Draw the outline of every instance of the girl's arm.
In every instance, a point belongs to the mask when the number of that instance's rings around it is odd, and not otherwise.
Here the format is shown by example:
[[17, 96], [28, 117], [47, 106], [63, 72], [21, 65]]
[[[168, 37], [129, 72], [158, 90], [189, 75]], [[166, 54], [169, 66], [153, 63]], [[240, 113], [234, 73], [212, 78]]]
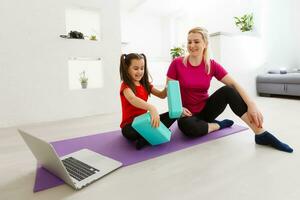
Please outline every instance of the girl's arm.
[[166, 98], [167, 96], [167, 88], [166, 87], [162, 90], [161, 91], [153, 87], [152, 86], [151, 92], [152, 94], [162, 99]]
[[161, 91], [153, 87], [152, 88], [151, 93], [156, 96], [162, 99], [166, 98], [167, 96], [167, 89], [168, 81], [170, 80], [174, 80], [172, 79], [168, 77], [167, 76], [166, 84], [163, 90]]
[[159, 126], [160, 118], [156, 108], [152, 105], [148, 103], [142, 99], [136, 96], [130, 88], [125, 88], [123, 91], [123, 93], [125, 97], [129, 102], [129, 103], [138, 108], [142, 109], [147, 110], [150, 112], [151, 118], [151, 123], [153, 127], [157, 127]]
[[254, 122], [257, 127], [262, 127], [263, 120], [263, 116], [259, 110], [258, 109], [254, 101], [250, 98], [246, 92], [231, 76], [227, 75], [223, 78], [222, 78], [221, 82], [228, 86], [229, 86], [237, 90], [240, 95], [244, 101], [247, 105], [248, 109], [247, 113], [250, 120]]

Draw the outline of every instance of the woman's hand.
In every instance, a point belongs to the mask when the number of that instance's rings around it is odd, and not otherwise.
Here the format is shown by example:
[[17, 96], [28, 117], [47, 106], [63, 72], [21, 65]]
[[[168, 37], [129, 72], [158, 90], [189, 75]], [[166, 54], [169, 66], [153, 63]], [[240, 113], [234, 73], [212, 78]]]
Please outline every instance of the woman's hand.
[[158, 113], [156, 108], [153, 106], [151, 106], [151, 108], [149, 110], [151, 117], [151, 123], [152, 127], [156, 128], [159, 127], [160, 121], [160, 117]]
[[263, 120], [263, 116], [262, 114], [258, 109], [255, 104], [250, 104], [252, 105], [248, 105], [248, 109], [247, 113], [249, 120], [250, 118], [250, 123], [254, 123], [258, 128], [262, 128]]
[[183, 111], [181, 117], [188, 117], [192, 116], [192, 114], [187, 108], [183, 107]]

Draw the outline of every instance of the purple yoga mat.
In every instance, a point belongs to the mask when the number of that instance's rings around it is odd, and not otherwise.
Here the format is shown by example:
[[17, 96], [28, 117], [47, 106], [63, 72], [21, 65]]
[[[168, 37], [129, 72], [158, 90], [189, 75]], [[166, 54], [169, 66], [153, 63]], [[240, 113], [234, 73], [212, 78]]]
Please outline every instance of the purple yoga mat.
[[[134, 145], [125, 139], [122, 135], [120, 130], [103, 133], [70, 139], [53, 142], [51, 143], [59, 156], [63, 156], [81, 149], [86, 148], [119, 161], [123, 163], [123, 166], [127, 166], [156, 157], [190, 147], [199, 144], [222, 137], [248, 129], [234, 124], [232, 127], [213, 132], [203, 137], [191, 139], [183, 135], [177, 127], [175, 123], [171, 128], [172, 134], [170, 142], [154, 147], [149, 146], [137, 151]], [[35, 183], [33, 191], [36, 192], [57, 186], [63, 184], [63, 181], [39, 165], [37, 168]]]

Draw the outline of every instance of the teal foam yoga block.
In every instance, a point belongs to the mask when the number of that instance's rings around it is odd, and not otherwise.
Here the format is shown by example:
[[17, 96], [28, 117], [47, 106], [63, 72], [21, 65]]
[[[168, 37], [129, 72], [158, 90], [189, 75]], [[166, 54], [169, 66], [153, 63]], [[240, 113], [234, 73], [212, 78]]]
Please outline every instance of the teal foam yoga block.
[[171, 132], [161, 121], [159, 127], [156, 128], [152, 127], [151, 122], [151, 117], [149, 113], [145, 113], [145, 114], [139, 116], [135, 118], [132, 124], [132, 127], [146, 140], [152, 145], [156, 145], [164, 143], [169, 142], [171, 137]]
[[168, 101], [169, 117], [172, 118], [179, 118], [181, 115], [183, 110], [182, 106], [181, 95], [180, 91], [179, 82], [175, 80], [172, 80], [168, 81], [168, 87], [167, 91], [168, 97]]

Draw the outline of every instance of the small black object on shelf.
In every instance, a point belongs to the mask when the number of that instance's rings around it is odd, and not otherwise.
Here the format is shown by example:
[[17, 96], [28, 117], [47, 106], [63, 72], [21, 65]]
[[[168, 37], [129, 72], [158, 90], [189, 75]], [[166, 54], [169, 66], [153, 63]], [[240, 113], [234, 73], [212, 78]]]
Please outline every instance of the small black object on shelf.
[[67, 34], [69, 35], [60, 35], [61, 38], [72, 39], [84, 39], [84, 37], [83, 33], [82, 33], [78, 31], [71, 31]]
[[84, 39], [84, 37], [83, 33], [82, 33], [78, 31], [70, 31], [68, 35], [69, 35], [70, 38], [77, 39]]
[[68, 38], [68, 35], [60, 35], [61, 38]]

